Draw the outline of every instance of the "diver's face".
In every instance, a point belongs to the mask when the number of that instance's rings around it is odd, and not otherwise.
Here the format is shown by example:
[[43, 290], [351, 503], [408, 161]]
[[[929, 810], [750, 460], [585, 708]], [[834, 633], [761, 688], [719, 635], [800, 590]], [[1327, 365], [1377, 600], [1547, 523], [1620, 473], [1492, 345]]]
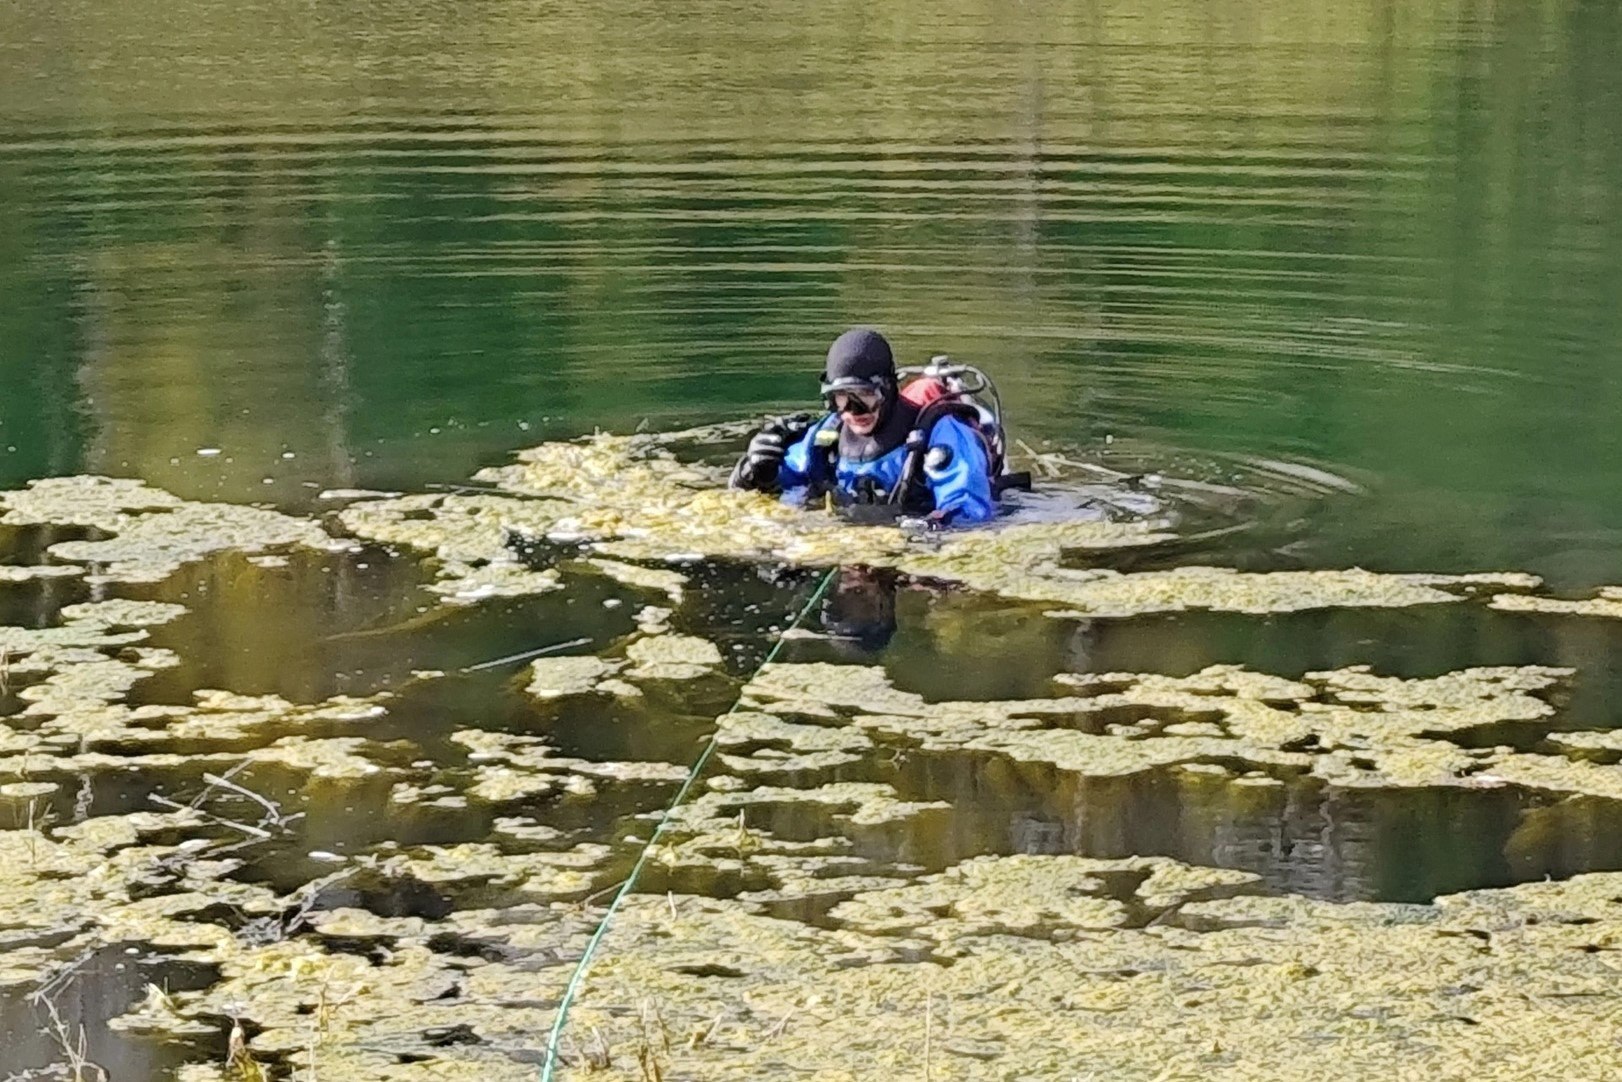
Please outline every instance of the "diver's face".
[[832, 396], [832, 406], [839, 415], [843, 424], [854, 434], [864, 436], [871, 434], [877, 426], [882, 398], [878, 391], [836, 391]]

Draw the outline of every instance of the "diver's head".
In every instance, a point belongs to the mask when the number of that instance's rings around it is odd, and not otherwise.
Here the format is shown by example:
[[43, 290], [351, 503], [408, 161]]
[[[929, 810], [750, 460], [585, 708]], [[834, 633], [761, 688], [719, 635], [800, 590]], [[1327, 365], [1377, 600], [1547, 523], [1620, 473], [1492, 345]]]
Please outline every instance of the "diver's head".
[[870, 656], [886, 647], [897, 630], [896, 603], [898, 577], [893, 570], [851, 566], [841, 568], [830, 589], [824, 597], [821, 616], [824, 629], [842, 650], [862, 656]]
[[844, 426], [857, 436], [868, 436], [884, 422], [897, 397], [897, 377], [892, 351], [886, 339], [876, 331], [864, 328], [854, 328], [839, 336], [830, 347], [821, 381], [821, 391], [828, 408], [839, 415]]

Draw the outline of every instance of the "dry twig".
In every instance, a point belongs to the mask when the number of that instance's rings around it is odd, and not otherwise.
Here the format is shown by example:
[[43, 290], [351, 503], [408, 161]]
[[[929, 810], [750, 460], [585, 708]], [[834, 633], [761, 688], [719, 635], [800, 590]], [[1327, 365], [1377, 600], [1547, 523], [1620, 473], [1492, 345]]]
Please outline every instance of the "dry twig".
[[88, 1058], [86, 1033], [83, 1024], [79, 1026], [76, 1036], [70, 1033], [54, 1002], [50, 997], [37, 993], [30, 999], [38, 1006], [42, 1006], [48, 1017], [46, 1030], [63, 1054], [73, 1082], [106, 1082], [110, 1077], [106, 1070]]

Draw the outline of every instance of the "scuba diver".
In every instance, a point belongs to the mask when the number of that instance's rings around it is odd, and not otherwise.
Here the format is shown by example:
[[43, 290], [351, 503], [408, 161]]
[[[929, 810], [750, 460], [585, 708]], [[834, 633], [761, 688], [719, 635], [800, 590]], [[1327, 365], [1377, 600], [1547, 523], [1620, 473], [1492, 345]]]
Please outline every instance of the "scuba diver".
[[873, 329], [855, 328], [839, 336], [829, 349], [820, 389], [829, 412], [818, 422], [805, 417], [772, 419], [753, 438], [732, 472], [729, 487], [798, 496], [831, 493], [853, 504], [887, 504], [908, 515], [921, 516], [930, 528], [987, 522], [996, 514], [996, 496], [1006, 487], [1029, 486], [1029, 475], [1003, 475], [1004, 445], [1000, 401], [989, 379], [976, 368], [951, 364], [948, 357], [938, 356], [925, 368], [897, 370], [889, 342]]

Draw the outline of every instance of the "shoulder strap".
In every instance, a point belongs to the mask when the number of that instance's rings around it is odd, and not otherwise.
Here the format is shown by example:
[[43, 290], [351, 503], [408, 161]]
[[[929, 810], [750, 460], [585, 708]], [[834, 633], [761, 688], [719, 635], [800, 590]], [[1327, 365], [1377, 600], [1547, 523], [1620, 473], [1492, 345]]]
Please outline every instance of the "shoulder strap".
[[923, 462], [930, 445], [930, 438], [935, 426], [947, 417], [954, 417], [972, 430], [985, 446], [988, 467], [994, 487], [999, 469], [993, 449], [981, 431], [979, 411], [971, 404], [956, 397], [943, 397], [932, 402], [921, 410], [916, 425], [906, 438], [907, 455], [900, 475], [888, 498], [888, 502], [905, 506], [922, 504], [921, 491], [924, 487]]

